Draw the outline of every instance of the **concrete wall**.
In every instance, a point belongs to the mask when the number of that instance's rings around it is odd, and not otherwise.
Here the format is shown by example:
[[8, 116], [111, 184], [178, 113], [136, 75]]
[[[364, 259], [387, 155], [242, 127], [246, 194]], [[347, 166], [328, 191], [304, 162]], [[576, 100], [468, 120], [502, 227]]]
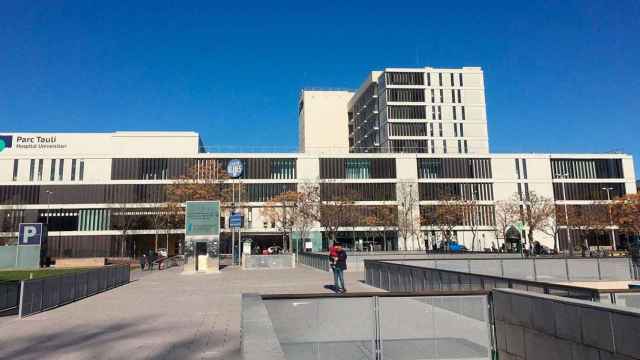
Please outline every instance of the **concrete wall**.
[[590, 302], [515, 290], [497, 289], [493, 291], [493, 308], [495, 319], [496, 341], [500, 359], [532, 360], [537, 359], [553, 360], [612, 359], [640, 359], [640, 311]]
[[299, 149], [301, 152], [314, 153], [347, 153], [349, 148], [348, 137], [347, 103], [354, 94], [348, 91], [303, 91], [301, 99], [303, 103], [303, 108], [299, 115]]

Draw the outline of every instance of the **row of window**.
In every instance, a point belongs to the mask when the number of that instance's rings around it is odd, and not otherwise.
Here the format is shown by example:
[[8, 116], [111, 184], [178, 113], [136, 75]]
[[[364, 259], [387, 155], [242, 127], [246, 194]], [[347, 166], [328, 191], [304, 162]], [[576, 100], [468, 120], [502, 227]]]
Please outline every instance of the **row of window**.
[[[70, 159], [29, 159], [29, 181], [62, 181], [66, 180], [75, 181], [83, 181], [84, 179], [85, 163], [83, 159], [71, 159], [71, 166], [68, 180], [65, 177], [65, 161]], [[12, 179], [14, 181], [19, 181], [19, 171], [21, 162], [18, 158], [13, 160]], [[49, 169], [48, 174], [45, 174], [45, 164], [49, 164]]]
[[[424, 73], [420, 72], [385, 72], [385, 82], [390, 85], [424, 85]], [[449, 73], [450, 86], [452, 87], [456, 86], [456, 77], [458, 81], [458, 86], [463, 87], [464, 84], [463, 79], [463, 73], [456, 73]], [[442, 87], [444, 82], [444, 77], [442, 71], [437, 75], [438, 81], [438, 85]], [[432, 85], [431, 73], [426, 72], [427, 82], [427, 87]]]
[[[47, 204], [90, 204], [113, 203], [157, 203], [167, 201], [166, 184], [101, 184], [97, 185], [63, 185], [44, 186], [36, 185], [0, 186], [0, 205]], [[243, 184], [242, 200], [252, 202], [265, 202], [283, 192], [296, 190], [296, 184], [286, 183], [288, 184]], [[230, 191], [226, 191], [232, 186], [228, 184], [221, 184], [221, 193], [230, 196]]]
[[444, 158], [434, 158], [432, 159], [418, 159], [417, 165], [419, 178], [428, 178], [432, 179], [439, 178], [469, 178], [473, 179], [488, 178], [492, 178], [491, 163], [490, 159], [466, 159]]
[[387, 95], [387, 101], [392, 102], [425, 102], [425, 94], [423, 89], [402, 89], [390, 88], [386, 89]]
[[396, 105], [387, 106], [388, 114], [388, 119], [426, 119], [426, 110], [425, 106], [415, 105], [402, 105], [394, 106]]
[[429, 201], [433, 201], [453, 199], [479, 201], [491, 201], [494, 199], [493, 190], [493, 184], [489, 183], [419, 183], [419, 196], [420, 200]]
[[588, 179], [623, 178], [624, 176], [621, 159], [551, 159], [552, 176], [555, 178]]
[[582, 200], [603, 201], [626, 195], [625, 183], [553, 183], [554, 195], [554, 199], [559, 200]]
[[[390, 151], [396, 153], [429, 153], [429, 149], [431, 149], [431, 153], [435, 153], [435, 144], [434, 140], [403, 139], [401, 140], [390, 140]], [[431, 126], [430, 130], [433, 128]]]
[[320, 179], [380, 179], [385, 178], [392, 179], [396, 177], [396, 164], [395, 159], [380, 158], [368, 159], [323, 158], [320, 159]]
[[437, 205], [420, 206], [420, 217], [421, 225], [426, 226], [445, 226], [449, 225], [460, 226], [495, 226], [495, 206], [491, 205], [457, 206], [452, 206], [448, 205], [445, 207]]
[[[117, 158], [112, 160], [112, 180], [153, 180], [176, 179], [188, 175], [197, 177], [201, 175], [208, 177], [215, 176], [226, 171], [227, 164], [232, 159], [224, 159], [164, 158]], [[240, 179], [296, 179], [296, 159], [286, 158], [251, 158], [239, 160], [243, 163], [243, 172]]]
[[341, 201], [345, 200], [354, 201], [396, 201], [396, 183], [322, 183], [320, 186], [320, 197], [325, 201]]

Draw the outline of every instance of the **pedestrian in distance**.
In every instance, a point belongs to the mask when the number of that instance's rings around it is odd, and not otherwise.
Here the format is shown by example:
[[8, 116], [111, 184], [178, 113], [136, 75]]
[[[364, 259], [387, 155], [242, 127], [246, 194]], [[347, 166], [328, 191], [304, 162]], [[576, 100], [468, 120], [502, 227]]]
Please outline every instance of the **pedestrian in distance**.
[[149, 254], [147, 258], [148, 264], [148, 268], [149, 270], [153, 270], [153, 268], [155, 260], [155, 253], [153, 250], [149, 250]]
[[143, 253], [140, 258], [139, 261], [140, 261], [140, 265], [141, 271], [144, 271], [146, 260], [147, 262], [146, 255]]
[[340, 293], [345, 293], [347, 290], [345, 284], [344, 277], [344, 273], [347, 269], [347, 253], [339, 242], [336, 247], [336, 258], [335, 265], [336, 281], [335, 283], [336, 291]]
[[640, 238], [636, 238], [631, 244], [629, 250], [631, 258], [633, 270], [633, 275], [635, 280], [640, 280]]

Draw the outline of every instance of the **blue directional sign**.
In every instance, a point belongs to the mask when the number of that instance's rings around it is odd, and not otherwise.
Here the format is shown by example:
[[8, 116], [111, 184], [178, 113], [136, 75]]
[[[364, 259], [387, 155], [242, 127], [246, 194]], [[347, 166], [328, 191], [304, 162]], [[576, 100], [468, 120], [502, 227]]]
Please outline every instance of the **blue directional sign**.
[[230, 227], [233, 228], [240, 228], [242, 224], [242, 218], [240, 213], [234, 213], [230, 216], [229, 223]]
[[41, 245], [43, 233], [43, 223], [19, 223], [19, 230], [18, 245]]

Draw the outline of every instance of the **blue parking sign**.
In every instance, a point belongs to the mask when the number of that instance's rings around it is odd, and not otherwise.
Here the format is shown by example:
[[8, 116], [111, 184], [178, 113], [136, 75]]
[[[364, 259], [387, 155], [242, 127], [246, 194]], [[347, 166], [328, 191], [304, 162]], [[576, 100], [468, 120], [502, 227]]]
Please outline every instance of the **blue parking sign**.
[[43, 228], [43, 223], [20, 223], [19, 226], [19, 230], [18, 245], [41, 245], [42, 240]]

